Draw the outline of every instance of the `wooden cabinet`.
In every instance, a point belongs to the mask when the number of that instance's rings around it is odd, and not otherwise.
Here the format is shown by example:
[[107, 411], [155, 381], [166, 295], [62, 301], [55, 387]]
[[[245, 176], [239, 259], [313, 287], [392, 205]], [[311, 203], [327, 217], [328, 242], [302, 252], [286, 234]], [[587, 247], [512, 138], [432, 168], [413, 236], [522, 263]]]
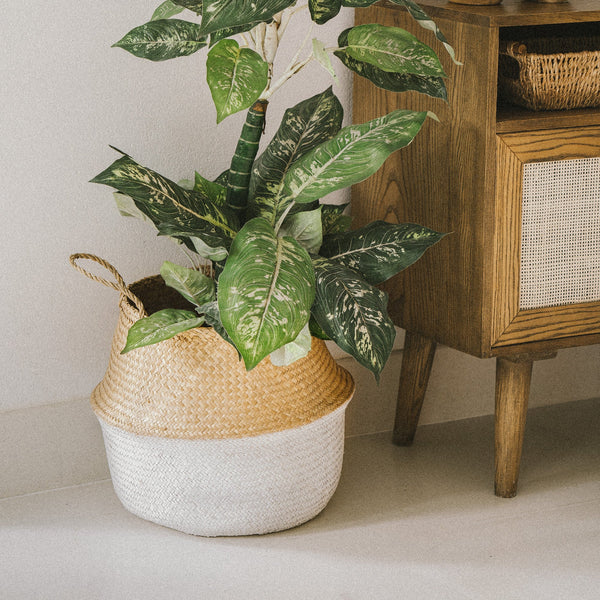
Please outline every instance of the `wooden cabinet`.
[[[390, 296], [390, 313], [397, 324], [408, 331], [400, 383], [395, 438], [401, 445], [412, 442], [437, 342], [481, 358], [498, 357], [496, 393], [496, 494], [503, 496], [515, 495], [532, 364], [536, 360], [549, 357], [561, 348], [600, 343], [600, 108], [538, 112], [498, 103], [498, 50], [502, 39], [518, 39], [522, 33], [544, 35], [547, 27], [563, 24], [575, 28], [600, 27], [600, 4], [594, 0], [573, 0], [565, 4], [545, 4], [516, 0], [506, 0], [497, 6], [466, 6], [439, 0], [426, 0], [420, 4], [433, 17], [452, 45], [463, 66], [455, 66], [432, 34], [419, 28], [403, 9], [385, 1], [357, 14], [357, 24], [374, 22], [406, 28], [436, 49], [448, 75], [448, 103], [413, 93], [391, 94], [356, 76], [354, 86], [354, 120], [360, 123], [397, 108], [433, 111], [441, 121], [428, 120], [413, 144], [392, 156], [376, 175], [353, 188], [353, 213], [356, 227], [380, 218], [392, 222], [416, 222], [449, 234], [414, 265], [384, 285]], [[549, 190], [542, 200], [537, 199], [537, 177], [564, 187], [563, 191]], [[585, 206], [582, 210], [578, 181], [587, 181]], [[544, 200], [554, 194], [557, 210]]]

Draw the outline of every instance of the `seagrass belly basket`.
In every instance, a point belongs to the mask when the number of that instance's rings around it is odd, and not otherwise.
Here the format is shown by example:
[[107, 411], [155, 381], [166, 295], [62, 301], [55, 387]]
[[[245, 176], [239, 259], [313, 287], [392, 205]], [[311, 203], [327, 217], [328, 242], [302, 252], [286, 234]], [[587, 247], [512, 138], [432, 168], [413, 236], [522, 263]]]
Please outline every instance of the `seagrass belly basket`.
[[[92, 255], [78, 254], [70, 258], [76, 269], [120, 292], [119, 319], [105, 376], [93, 392], [90, 401], [101, 425], [114, 488], [124, 507], [140, 517], [187, 533], [206, 536], [262, 534], [296, 526], [316, 516], [326, 506], [339, 482], [343, 455], [345, 410], [355, 388], [350, 374], [336, 364], [322, 341], [313, 337], [310, 354], [286, 367], [274, 367], [268, 358], [248, 373], [235, 350], [209, 326], [192, 329], [160, 343], [122, 354], [129, 328], [137, 319], [167, 307], [182, 307], [184, 300], [158, 277], [149, 277], [128, 286], [112, 266]], [[76, 264], [79, 259], [92, 259], [107, 268], [116, 279], [116, 284], [91, 274]]]

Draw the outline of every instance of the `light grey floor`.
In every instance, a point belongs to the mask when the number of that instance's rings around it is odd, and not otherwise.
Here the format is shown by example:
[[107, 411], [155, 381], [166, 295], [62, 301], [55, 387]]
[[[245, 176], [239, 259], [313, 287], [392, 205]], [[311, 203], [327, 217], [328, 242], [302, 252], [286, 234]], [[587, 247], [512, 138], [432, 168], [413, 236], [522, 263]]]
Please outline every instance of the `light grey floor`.
[[348, 439], [343, 475], [338, 491], [325, 511], [313, 521], [291, 531], [260, 537], [208, 539], [190, 537], [140, 520], [123, 510], [107, 482], [20, 497], [0, 501], [0, 597], [4, 600], [75, 600], [231, 599], [480, 600], [596, 600], [600, 598], [600, 403], [597, 399], [538, 409], [529, 412], [519, 496], [507, 501], [492, 494], [493, 420], [487, 417], [420, 428], [413, 448], [395, 448], [386, 434]]

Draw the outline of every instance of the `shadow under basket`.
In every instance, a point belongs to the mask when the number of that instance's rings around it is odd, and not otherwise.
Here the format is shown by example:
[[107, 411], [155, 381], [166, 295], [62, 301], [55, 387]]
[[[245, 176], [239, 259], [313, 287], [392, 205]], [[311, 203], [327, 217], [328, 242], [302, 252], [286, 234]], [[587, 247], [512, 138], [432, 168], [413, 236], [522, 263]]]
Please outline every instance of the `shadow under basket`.
[[108, 370], [90, 399], [101, 426], [115, 492], [126, 509], [142, 518], [186, 533], [205, 536], [232, 536], [268, 533], [294, 527], [315, 517], [328, 503], [338, 484], [343, 459], [345, 410], [355, 387], [350, 374], [334, 361], [322, 340], [313, 338], [310, 354], [286, 367], [274, 367], [268, 358], [248, 373], [235, 350], [210, 327], [197, 327], [160, 343], [121, 354], [130, 326], [142, 316], [184, 301], [158, 277], [149, 277], [127, 287], [127, 297], [123, 291], [119, 305], [119, 322], [114, 336]]

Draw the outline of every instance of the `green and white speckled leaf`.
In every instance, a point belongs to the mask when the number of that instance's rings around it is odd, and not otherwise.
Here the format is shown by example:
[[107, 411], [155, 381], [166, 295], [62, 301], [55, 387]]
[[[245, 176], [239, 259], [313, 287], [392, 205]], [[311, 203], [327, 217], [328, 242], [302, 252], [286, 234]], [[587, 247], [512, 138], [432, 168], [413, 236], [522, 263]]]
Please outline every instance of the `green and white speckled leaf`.
[[204, 0], [202, 10], [202, 31], [205, 35], [223, 29], [236, 27], [252, 23], [267, 22], [277, 13], [294, 4], [297, 0], [259, 0], [255, 1], [245, 0]]
[[316, 146], [332, 138], [340, 129], [343, 117], [343, 108], [330, 87], [325, 91], [299, 103], [285, 112], [278, 131], [259, 158], [255, 161], [249, 188], [249, 206], [251, 215], [264, 217], [274, 226], [282, 215], [294, 199], [282, 196], [283, 181], [292, 164]]
[[187, 9], [198, 14], [198, 15], [202, 13], [203, 4], [202, 0], [175, 0], [174, 3]]
[[344, 213], [345, 209], [350, 205], [347, 203], [338, 205], [328, 204], [321, 204], [322, 218], [322, 224], [323, 236], [346, 232], [350, 227], [352, 219], [350, 215]]
[[430, 47], [418, 40], [415, 36], [400, 28], [384, 26], [379, 24], [367, 24], [350, 28], [341, 33], [338, 40], [338, 45], [343, 48], [345, 53], [356, 60], [370, 64], [384, 71], [396, 73], [409, 73], [421, 76], [438, 77], [445, 76], [443, 68], [436, 54]]
[[300, 359], [305, 357], [310, 352], [312, 344], [312, 339], [308, 323], [298, 335], [295, 340], [274, 351], [270, 355], [271, 363], [276, 366], [287, 366]]
[[321, 207], [315, 210], [300, 212], [288, 216], [279, 230], [279, 235], [284, 236], [289, 236], [297, 240], [310, 254], [317, 254], [322, 244], [323, 238]]
[[339, 12], [341, 8], [341, 0], [308, 0], [308, 5], [312, 20], [316, 23], [320, 25], [325, 23], [336, 16]]
[[405, 7], [410, 15], [419, 25], [425, 29], [433, 32], [438, 40], [443, 44], [446, 50], [454, 62], [459, 65], [462, 64], [456, 60], [454, 50], [436, 24], [417, 3], [410, 0], [389, 0], [393, 3]]
[[167, 286], [171, 287], [181, 294], [184, 298], [196, 306], [200, 306], [215, 299], [216, 295], [216, 286], [214, 280], [208, 277], [195, 269], [191, 269], [177, 265], [169, 261], [165, 261], [160, 269], [160, 273]]
[[201, 194], [214, 204], [220, 207], [224, 207], [226, 198], [226, 186], [216, 182], [212, 182], [202, 177], [199, 173], [195, 172], [195, 176], [193, 189]]
[[207, 69], [207, 80], [217, 112], [217, 122], [221, 122], [227, 116], [248, 108], [253, 105], [268, 84], [268, 64], [254, 51], [248, 48], [241, 48], [235, 40], [223, 39], [214, 46], [208, 54], [206, 65]]
[[176, 19], [162, 19], [149, 22], [133, 29], [112, 46], [119, 47], [138, 57], [154, 61], [162, 61], [192, 54], [208, 44], [208, 38], [203, 35], [198, 24]]
[[164, 19], [168, 19], [180, 13], [184, 10], [183, 6], [177, 4], [171, 0], [164, 0], [156, 9], [151, 17], [151, 21], [159, 20]]
[[380, 284], [418, 260], [426, 250], [442, 238], [444, 234], [441, 234], [421, 225], [409, 224], [393, 224], [382, 221], [375, 221], [362, 228], [344, 233], [325, 237], [321, 251], [322, 255], [359, 273], [365, 280], [374, 285]]
[[396, 92], [414, 91], [428, 95], [432, 97], [447, 100], [447, 92], [443, 77], [424, 76], [416, 75], [409, 73], [394, 73], [385, 71], [365, 62], [359, 61], [348, 55], [344, 49], [333, 52], [346, 67], [361, 76], [369, 80], [378, 87], [391, 91]]
[[129, 330], [126, 345], [120, 354], [124, 354], [134, 349], [154, 344], [171, 338], [180, 333], [196, 327], [201, 326], [204, 322], [204, 318], [197, 316], [194, 312], [177, 309], [164, 309], [149, 316], [136, 321]]
[[[218, 306], [218, 302], [215, 300], [201, 306], [196, 309], [198, 313], [204, 316], [206, 324], [214, 329], [224, 340], [235, 348], [235, 345], [225, 330], [221, 321], [220, 314]], [[238, 351], [239, 360], [241, 360], [241, 356]]]
[[300, 203], [310, 202], [320, 198], [331, 192], [354, 184], [367, 178], [377, 170], [391, 153], [409, 144], [418, 132], [428, 113], [403, 110], [398, 110], [363, 124], [347, 126], [330, 140], [312, 149], [293, 164], [286, 173], [281, 194], [283, 203], [293, 200]]
[[310, 256], [294, 239], [287, 237], [277, 237], [268, 222], [261, 218], [254, 218], [244, 225], [232, 244], [229, 257], [219, 278], [218, 291], [218, 305], [223, 326], [243, 357], [247, 371], [251, 369], [272, 352], [295, 339], [308, 321], [314, 296], [314, 272]]
[[326, 335], [336, 342], [339, 347], [350, 354], [361, 364], [373, 372], [377, 380], [391, 352], [395, 336], [395, 328], [387, 313], [387, 294], [367, 283], [354, 271], [340, 264], [322, 257], [315, 257], [313, 261], [316, 279], [316, 293], [312, 311], [313, 316]]
[[236, 234], [237, 222], [234, 216], [213, 204], [196, 191], [186, 190], [155, 172], [137, 163], [130, 157], [126, 155], [117, 160], [104, 171], [90, 181], [107, 185], [132, 198], [137, 208], [150, 218], [161, 234], [183, 239], [198, 237], [211, 247], [223, 246], [228, 248]]

